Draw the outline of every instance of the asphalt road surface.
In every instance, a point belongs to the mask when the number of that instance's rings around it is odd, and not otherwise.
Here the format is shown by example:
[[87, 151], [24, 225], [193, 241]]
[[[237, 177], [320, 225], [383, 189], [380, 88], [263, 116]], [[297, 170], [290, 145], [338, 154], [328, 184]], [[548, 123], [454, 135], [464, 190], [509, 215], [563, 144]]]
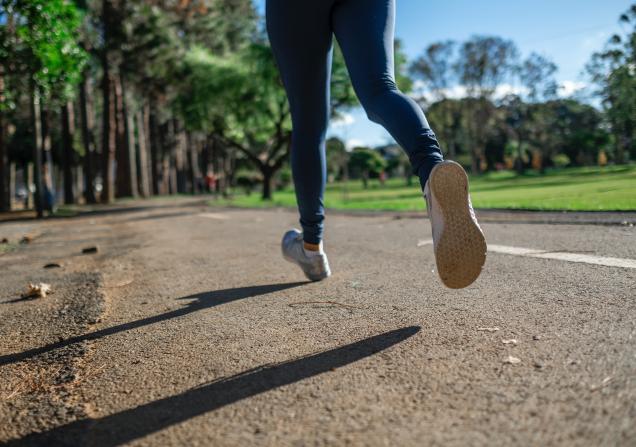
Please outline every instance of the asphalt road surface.
[[[390, 446], [451, 445], [636, 445], [636, 228], [628, 225], [532, 224], [513, 219], [483, 224], [490, 249], [483, 274], [473, 286], [459, 291], [443, 288], [436, 274], [428, 219], [386, 214], [369, 216], [329, 215], [325, 246], [334, 275], [323, 283], [307, 283], [299, 269], [281, 258], [279, 244], [284, 230], [297, 225], [294, 212], [217, 209], [177, 200], [72, 218], [0, 224], [0, 238], [9, 238], [0, 258], [0, 440], [8, 445], [143, 445], [286, 446], [355, 445]], [[50, 283], [53, 292], [45, 298], [19, 299], [27, 283]], [[82, 254], [82, 249], [94, 246], [98, 252]], [[30, 240], [17, 243], [26, 234]]]

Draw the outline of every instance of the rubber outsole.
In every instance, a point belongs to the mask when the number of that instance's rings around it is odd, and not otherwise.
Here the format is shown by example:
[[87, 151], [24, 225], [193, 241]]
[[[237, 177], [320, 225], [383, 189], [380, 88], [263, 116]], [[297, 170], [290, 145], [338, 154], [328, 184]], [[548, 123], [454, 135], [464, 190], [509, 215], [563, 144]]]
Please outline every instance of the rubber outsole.
[[482, 231], [472, 218], [469, 211], [468, 179], [466, 173], [459, 164], [452, 162], [445, 162], [435, 167], [430, 176], [429, 187], [444, 217], [444, 227], [435, 248], [435, 254], [439, 277], [447, 287], [455, 289], [467, 287], [475, 281], [479, 276], [486, 259], [487, 245]]

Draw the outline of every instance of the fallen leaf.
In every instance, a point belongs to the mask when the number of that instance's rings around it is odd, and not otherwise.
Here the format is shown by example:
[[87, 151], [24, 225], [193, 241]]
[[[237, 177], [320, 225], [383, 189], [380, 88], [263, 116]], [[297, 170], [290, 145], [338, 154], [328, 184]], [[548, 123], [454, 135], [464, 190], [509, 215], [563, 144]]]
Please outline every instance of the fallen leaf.
[[480, 328], [477, 328], [477, 331], [491, 332], [495, 332], [500, 330], [500, 328], [498, 327], [484, 327]]
[[97, 253], [98, 251], [98, 247], [96, 246], [90, 246], [92, 247], [87, 247], [82, 249], [82, 253], [85, 254]]
[[502, 343], [505, 344], [510, 344], [517, 345], [518, 341], [515, 339], [510, 339], [506, 340], [502, 340]]
[[508, 364], [517, 364], [521, 363], [521, 361], [520, 359], [513, 356], [509, 356], [505, 359], [504, 359], [503, 363]]
[[36, 284], [29, 284], [26, 292], [20, 296], [25, 299], [28, 298], [46, 298], [47, 294], [51, 292], [51, 285], [44, 283], [40, 283]]

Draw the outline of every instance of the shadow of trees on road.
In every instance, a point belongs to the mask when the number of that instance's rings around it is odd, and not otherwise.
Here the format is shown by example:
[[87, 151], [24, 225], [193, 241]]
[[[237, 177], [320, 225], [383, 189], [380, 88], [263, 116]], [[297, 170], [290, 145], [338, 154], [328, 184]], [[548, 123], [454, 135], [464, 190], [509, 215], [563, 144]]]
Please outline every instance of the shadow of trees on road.
[[197, 311], [242, 299], [258, 296], [308, 284], [308, 282], [294, 282], [292, 283], [274, 284], [244, 287], [226, 289], [195, 294], [180, 298], [180, 300], [195, 300], [188, 303], [183, 307], [169, 312], [106, 328], [85, 334], [73, 337], [43, 346], [18, 353], [4, 355], [0, 356], [0, 366], [28, 359], [38, 355], [78, 343], [102, 338], [106, 336], [171, 319], [184, 316]]
[[174, 395], [94, 420], [84, 419], [40, 433], [35, 433], [8, 443], [9, 446], [28, 445], [70, 445], [116, 446], [139, 438], [219, 408], [273, 389], [306, 379], [352, 363], [396, 345], [419, 332], [421, 328], [416, 326], [410, 326], [377, 335], [340, 347], [278, 364], [266, 365], [226, 378], [188, 390], [180, 394]]

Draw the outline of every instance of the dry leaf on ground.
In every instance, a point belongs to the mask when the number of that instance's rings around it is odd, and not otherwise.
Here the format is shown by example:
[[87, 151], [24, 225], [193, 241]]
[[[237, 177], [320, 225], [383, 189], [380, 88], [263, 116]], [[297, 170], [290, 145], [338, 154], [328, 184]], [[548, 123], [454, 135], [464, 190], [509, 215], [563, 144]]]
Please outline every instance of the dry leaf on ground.
[[29, 284], [26, 292], [22, 294], [21, 298], [43, 298], [47, 296], [47, 294], [51, 292], [51, 285], [44, 283], [39, 283], [37, 284]]

